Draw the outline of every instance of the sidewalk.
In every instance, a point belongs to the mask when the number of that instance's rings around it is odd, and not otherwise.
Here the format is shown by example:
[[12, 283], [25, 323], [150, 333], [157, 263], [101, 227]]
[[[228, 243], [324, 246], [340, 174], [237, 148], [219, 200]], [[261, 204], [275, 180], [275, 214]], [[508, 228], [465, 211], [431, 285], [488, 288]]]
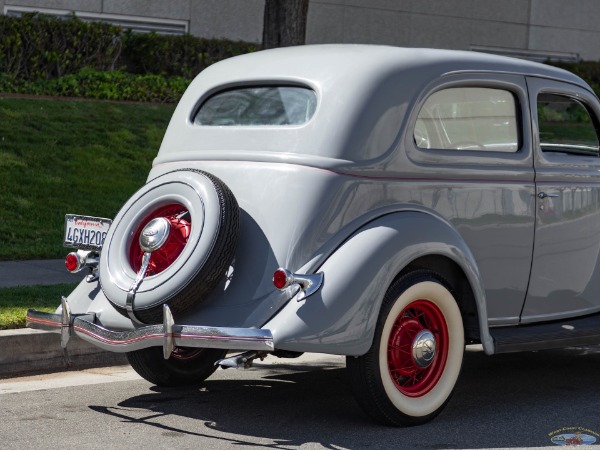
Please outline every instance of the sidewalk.
[[[18, 329], [16, 330], [0, 330], [0, 377], [6, 377], [43, 371], [57, 371], [95, 366], [102, 366], [117, 364], [126, 364], [126, 358], [124, 354], [106, 352], [76, 337], [72, 337], [66, 350], [62, 350], [60, 343], [60, 334], [30, 329]], [[76, 274], [71, 274], [66, 270], [64, 260], [0, 261], [0, 288], [9, 287], [37, 285], [46, 285], [78, 282], [84, 278], [87, 272], [83, 271]], [[2, 298], [0, 293], [0, 309], [2, 306]], [[60, 305], [59, 297], [55, 304]]]

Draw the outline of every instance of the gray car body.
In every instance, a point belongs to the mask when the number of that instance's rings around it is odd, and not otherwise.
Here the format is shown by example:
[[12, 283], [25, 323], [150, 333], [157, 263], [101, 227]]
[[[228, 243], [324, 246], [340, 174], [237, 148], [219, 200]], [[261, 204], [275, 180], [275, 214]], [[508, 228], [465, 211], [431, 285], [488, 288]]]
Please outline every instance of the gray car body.
[[[222, 179], [235, 195], [241, 210], [241, 236], [229, 281], [177, 320], [182, 323], [221, 327], [252, 327], [270, 329], [276, 349], [362, 356], [370, 347], [382, 299], [393, 280], [409, 266], [427, 266], [460, 274], [470, 301], [472, 317], [465, 321], [471, 340], [481, 342], [487, 354], [495, 353], [490, 329], [587, 315], [600, 311], [599, 258], [600, 250], [598, 192], [600, 160], [586, 157], [579, 164], [557, 157], [550, 160], [537, 150], [535, 94], [547, 89], [579, 97], [599, 116], [598, 102], [589, 85], [571, 73], [541, 64], [470, 52], [345, 45], [323, 45], [271, 50], [233, 58], [210, 66], [191, 83], [175, 111], [147, 180], [178, 169], [202, 169]], [[514, 94], [520, 107], [521, 147], [516, 153], [420, 149], [416, 145], [412, 134], [420, 107], [434, 91], [451, 86], [503, 87]], [[310, 87], [317, 93], [318, 105], [313, 117], [304, 125], [279, 127], [199, 126], [193, 123], [194, 114], [205, 99], [223, 89], [250, 85], [294, 85]], [[96, 284], [83, 282], [68, 298], [74, 313], [95, 312], [97, 322], [110, 329], [126, 330], [137, 327], [113, 309]], [[273, 287], [272, 274], [279, 266], [298, 273], [324, 273], [324, 285], [317, 293], [300, 302], [294, 300], [293, 287], [281, 292]], [[560, 197], [540, 199], [536, 195], [542, 187], [547, 192], [569, 192], [571, 208]], [[540, 213], [543, 204], [553, 217]]]

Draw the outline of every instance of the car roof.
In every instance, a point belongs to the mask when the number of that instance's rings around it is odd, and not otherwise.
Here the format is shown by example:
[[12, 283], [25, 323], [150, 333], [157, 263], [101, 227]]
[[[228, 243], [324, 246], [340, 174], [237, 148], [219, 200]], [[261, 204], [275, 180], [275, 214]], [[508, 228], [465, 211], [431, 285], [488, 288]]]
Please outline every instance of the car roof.
[[[514, 74], [555, 79], [574, 84], [593, 92], [583, 80], [568, 71], [542, 64], [502, 56], [465, 51], [345, 44], [328, 44], [281, 48], [256, 52], [227, 59], [208, 67], [193, 80], [180, 101], [172, 118], [155, 163], [189, 159], [247, 159], [268, 161], [293, 157], [319, 167], [353, 164], [378, 158], [391, 149], [400, 131], [399, 127], [418, 96], [427, 91], [428, 85], [450, 74], [469, 73], [500, 74]], [[318, 99], [316, 112], [310, 120], [301, 126], [282, 127], [194, 126], [194, 114], [208, 97], [219, 91], [247, 85], [295, 85], [308, 86], [316, 92]]]
[[256, 52], [224, 60], [206, 69], [202, 74], [205, 85], [213, 83], [217, 85], [240, 82], [242, 80], [283, 80], [313, 81], [319, 84], [328, 81], [344, 84], [354, 78], [366, 81], [379, 78], [380, 74], [392, 71], [414, 69], [430, 74], [432, 79], [447, 74], [459, 72], [503, 72], [557, 79], [578, 85], [592, 91], [585, 81], [566, 70], [543, 64], [525, 60], [491, 54], [467, 51], [350, 44], [325, 44], [280, 48]]

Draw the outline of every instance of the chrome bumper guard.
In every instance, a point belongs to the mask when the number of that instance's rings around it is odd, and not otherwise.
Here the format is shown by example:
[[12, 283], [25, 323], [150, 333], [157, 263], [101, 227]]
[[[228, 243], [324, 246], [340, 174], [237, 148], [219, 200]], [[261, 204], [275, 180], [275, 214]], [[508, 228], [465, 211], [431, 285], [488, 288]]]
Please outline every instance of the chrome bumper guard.
[[163, 324], [149, 325], [129, 331], [112, 331], [95, 324], [95, 314], [71, 314], [67, 300], [63, 296], [62, 301], [62, 314], [45, 313], [30, 309], [27, 313], [26, 327], [61, 333], [61, 344], [64, 349], [69, 341], [70, 336], [74, 334], [100, 348], [114, 352], [129, 352], [155, 346], [162, 346], [165, 359], [169, 358], [173, 350], [178, 347], [214, 348], [232, 350], [247, 350], [274, 351], [273, 334], [268, 330], [252, 328], [239, 328], [213, 327], [175, 324], [170, 310], [167, 305], [163, 305]]

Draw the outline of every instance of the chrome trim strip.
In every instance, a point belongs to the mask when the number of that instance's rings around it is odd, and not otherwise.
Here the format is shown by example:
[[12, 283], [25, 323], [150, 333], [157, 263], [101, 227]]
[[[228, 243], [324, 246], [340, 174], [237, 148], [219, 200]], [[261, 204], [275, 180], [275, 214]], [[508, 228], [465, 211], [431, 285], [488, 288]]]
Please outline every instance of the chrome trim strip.
[[61, 334], [61, 345], [65, 332], [70, 337], [73, 333], [73, 320], [80, 318], [94, 323], [95, 318], [95, 314], [71, 314], [69, 305], [64, 299], [68, 309], [63, 308], [62, 313], [50, 313], [29, 309], [26, 315], [26, 327], [28, 328], [41, 330]]
[[26, 316], [26, 327], [29, 328], [36, 329], [58, 333], [62, 333], [62, 318], [61, 314], [57, 314], [42, 312], [31, 309], [28, 309]]
[[[109, 351], [123, 353], [155, 346], [162, 347], [165, 354], [171, 346], [176, 347], [214, 348], [230, 350], [245, 350], [274, 351], [273, 337], [270, 330], [251, 328], [212, 327], [189, 325], [177, 325], [166, 318], [167, 327], [163, 324], [150, 325], [127, 331], [111, 331], [94, 323], [95, 318], [93, 314], [72, 316], [70, 325], [65, 326], [73, 334], [99, 347]], [[27, 327], [60, 333], [63, 331], [62, 315], [29, 310], [27, 314]], [[169, 310], [165, 316], [171, 315]]]

